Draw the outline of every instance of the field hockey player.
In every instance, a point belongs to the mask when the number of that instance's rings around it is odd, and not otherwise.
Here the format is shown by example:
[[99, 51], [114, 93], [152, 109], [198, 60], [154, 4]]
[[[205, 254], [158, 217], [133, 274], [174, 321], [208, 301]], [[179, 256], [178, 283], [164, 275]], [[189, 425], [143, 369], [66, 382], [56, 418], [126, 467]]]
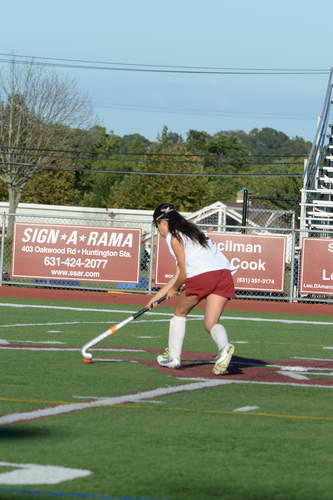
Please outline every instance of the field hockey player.
[[155, 307], [154, 302], [164, 295], [168, 298], [176, 298], [175, 314], [170, 321], [169, 329], [168, 350], [156, 358], [159, 365], [169, 368], [180, 368], [182, 349], [186, 328], [186, 316], [201, 300], [206, 299], [204, 324], [206, 331], [210, 334], [218, 349], [218, 354], [213, 370], [214, 375], [220, 375], [226, 372], [234, 351], [234, 346], [230, 344], [224, 326], [219, 323], [219, 319], [229, 299], [235, 296], [233, 279], [231, 274], [232, 268], [227, 258], [218, 250], [216, 245], [194, 224], [186, 220], [176, 209], [172, 204], [165, 203], [158, 206], [155, 210], [153, 216], [153, 221], [161, 237], [165, 238], [170, 252], [177, 262], [177, 270], [175, 276], [146, 304], [151, 308]]

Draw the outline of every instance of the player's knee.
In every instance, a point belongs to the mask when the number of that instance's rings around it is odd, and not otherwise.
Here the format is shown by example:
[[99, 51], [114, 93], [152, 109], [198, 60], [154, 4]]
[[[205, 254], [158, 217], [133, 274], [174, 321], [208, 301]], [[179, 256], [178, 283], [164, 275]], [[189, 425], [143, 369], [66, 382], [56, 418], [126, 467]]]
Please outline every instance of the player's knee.
[[175, 312], [175, 316], [184, 317], [186, 317], [188, 312], [188, 310], [186, 308], [182, 307], [178, 307], [180, 306], [176, 307]]
[[216, 323], [216, 320], [215, 322], [208, 319], [205, 319], [204, 323], [204, 327], [208, 334], [211, 330]]

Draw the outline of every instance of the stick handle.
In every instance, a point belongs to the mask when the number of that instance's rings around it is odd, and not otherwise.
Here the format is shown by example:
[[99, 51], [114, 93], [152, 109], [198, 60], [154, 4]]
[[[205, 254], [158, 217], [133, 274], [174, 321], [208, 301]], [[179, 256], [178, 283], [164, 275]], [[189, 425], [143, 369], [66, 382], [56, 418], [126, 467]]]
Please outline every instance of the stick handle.
[[[147, 312], [152, 309], [149, 307], [145, 307], [133, 314], [133, 319], [135, 319], [137, 318], [146, 312]], [[155, 301], [156, 304], [160, 304], [162, 302], [166, 299], [166, 296], [164, 296]]]
[[[106, 337], [115, 333], [124, 326], [133, 320], [137, 318], [146, 312], [150, 310], [150, 307], [145, 307], [140, 310], [121, 322], [116, 325], [114, 325], [107, 330], [84, 345], [81, 349], [81, 353], [84, 359], [91, 359], [91, 354], [86, 351], [106, 338]], [[166, 295], [156, 301], [157, 304], [159, 304], [166, 299]]]

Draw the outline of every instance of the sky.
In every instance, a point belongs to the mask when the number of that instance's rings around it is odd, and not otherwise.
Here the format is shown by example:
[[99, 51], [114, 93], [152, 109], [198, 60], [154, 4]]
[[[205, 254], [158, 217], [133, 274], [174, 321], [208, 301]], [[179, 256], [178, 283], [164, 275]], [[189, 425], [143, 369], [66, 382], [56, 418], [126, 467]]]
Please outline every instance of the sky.
[[[318, 0], [312, 3], [301, 0], [167, 0], [97, 0], [93, 2], [78, 0], [59, 0], [52, 2], [41, 0], [17, 0], [1, 6], [0, 71], [6, 70], [8, 55], [36, 57], [56, 64], [55, 59], [67, 59], [69, 67], [52, 69], [75, 80], [80, 91], [90, 99], [96, 117], [95, 122], [120, 136], [138, 133], [154, 141], [165, 126], [186, 138], [187, 132], [192, 129], [204, 131], [210, 134], [228, 130], [243, 130], [247, 133], [255, 128], [271, 127], [293, 137], [299, 136], [310, 142], [314, 139], [318, 117], [322, 110], [330, 70], [333, 66], [332, 25], [332, 0]], [[272, 74], [272, 70], [324, 70], [323, 74]], [[203, 68], [231, 68], [240, 74], [217, 74]], [[244, 68], [259, 70], [270, 74], [244, 74]], [[167, 69], [174, 71], [192, 71], [192, 73], [162, 72]], [[138, 68], [153, 71], [123, 71]], [[90, 68], [79, 68], [75, 60]]]

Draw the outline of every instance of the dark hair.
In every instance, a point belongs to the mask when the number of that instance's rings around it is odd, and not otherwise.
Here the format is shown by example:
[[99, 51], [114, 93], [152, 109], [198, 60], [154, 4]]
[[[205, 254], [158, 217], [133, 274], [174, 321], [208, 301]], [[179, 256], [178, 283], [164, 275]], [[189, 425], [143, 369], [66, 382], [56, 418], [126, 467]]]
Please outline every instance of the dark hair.
[[153, 221], [156, 225], [160, 220], [164, 219], [168, 220], [169, 226], [169, 232], [174, 236], [180, 241], [181, 240], [180, 233], [185, 235], [193, 241], [197, 242], [204, 247], [208, 247], [208, 239], [202, 231], [194, 224], [183, 217], [176, 209], [174, 205], [167, 203], [163, 203], [157, 207], [154, 211], [153, 216]]

